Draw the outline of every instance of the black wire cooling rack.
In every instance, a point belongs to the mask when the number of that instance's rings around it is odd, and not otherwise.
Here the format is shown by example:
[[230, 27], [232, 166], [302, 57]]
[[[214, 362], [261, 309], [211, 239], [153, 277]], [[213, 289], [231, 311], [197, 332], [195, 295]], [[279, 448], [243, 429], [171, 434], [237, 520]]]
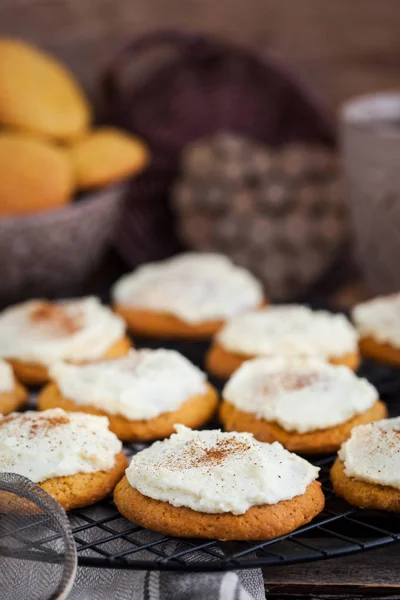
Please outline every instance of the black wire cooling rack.
[[[335, 456], [315, 457], [314, 464], [320, 467], [320, 478], [326, 498], [326, 508], [312, 522], [289, 534], [272, 540], [261, 542], [220, 542], [213, 540], [175, 539], [140, 527], [122, 517], [110, 498], [93, 506], [69, 512], [69, 518], [80, 565], [105, 568], [185, 571], [219, 571], [296, 563], [340, 556], [390, 544], [400, 539], [400, 515], [367, 510], [356, 509], [334, 495], [329, 480], [329, 470]], [[57, 561], [54, 551], [55, 532], [45, 524], [38, 535], [34, 532], [42, 523], [28, 520], [18, 531], [13, 530], [12, 535], [24, 548], [24, 557], [31, 560]], [[400, 370], [364, 360], [359, 373], [371, 381], [379, 390], [381, 399], [388, 404], [390, 416], [400, 415]], [[190, 342], [166, 343], [150, 340], [135, 340], [136, 347], [168, 347], [178, 350], [199, 366], [203, 368], [203, 360], [207, 344]], [[144, 444], [125, 445], [126, 454], [132, 454], [144, 448]], [[11, 556], [15, 548], [1, 543], [1, 556]], [[213, 384], [221, 391], [222, 385], [221, 381], [213, 380]], [[26, 551], [25, 545], [34, 550], [31, 558]], [[218, 422], [210, 425], [218, 427]], [[30, 543], [31, 535], [35, 541]]]
[[[85, 509], [73, 511], [69, 515], [81, 565], [111, 568], [189, 571], [216, 571], [295, 563], [333, 557], [358, 552], [392, 543], [400, 539], [400, 516], [367, 510], [356, 509], [334, 495], [329, 480], [329, 470], [335, 456], [316, 458], [313, 463], [321, 468], [320, 478], [326, 498], [325, 510], [309, 524], [288, 535], [264, 542], [220, 542], [213, 540], [175, 539], [147, 530], [128, 521], [119, 514], [111, 499]], [[400, 415], [400, 370], [364, 361], [359, 374], [368, 378], [378, 389], [382, 399], [388, 403], [391, 416]], [[136, 341], [136, 346], [155, 347], [163, 346], [177, 349], [202, 368], [206, 344], [187, 342], [170, 344], [144, 340]], [[129, 454], [137, 452], [145, 445], [126, 445], [126, 449]], [[213, 381], [220, 390], [221, 382]]]

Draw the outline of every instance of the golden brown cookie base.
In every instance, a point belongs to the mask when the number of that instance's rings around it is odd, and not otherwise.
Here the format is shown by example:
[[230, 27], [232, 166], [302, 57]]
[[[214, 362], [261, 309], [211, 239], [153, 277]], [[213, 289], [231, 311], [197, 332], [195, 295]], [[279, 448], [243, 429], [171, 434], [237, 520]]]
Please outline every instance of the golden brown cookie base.
[[138, 336], [173, 339], [208, 339], [222, 327], [224, 322], [220, 320], [210, 321], [199, 324], [189, 324], [172, 315], [158, 313], [147, 310], [143, 310], [124, 307], [120, 305], [116, 305], [114, 309], [116, 313], [123, 317], [127, 324], [129, 331]]
[[[224, 349], [220, 344], [216, 342], [211, 346], [206, 355], [206, 368], [209, 373], [221, 379], [227, 379], [246, 361], [257, 357], [230, 352]], [[358, 368], [360, 361], [360, 357], [358, 353], [345, 354], [341, 357], [333, 357], [328, 361], [332, 364], [339, 364], [347, 366], [353, 370]]]
[[139, 525], [167, 535], [179, 537], [202, 538], [211, 538], [221, 540], [268, 540], [288, 533], [311, 521], [324, 507], [325, 499], [319, 482], [314, 481], [307, 488], [305, 493], [290, 500], [280, 502], [274, 505], [253, 506], [243, 515], [234, 515], [230, 513], [214, 514], [198, 512], [186, 507], [176, 507], [166, 502], [155, 500], [143, 495], [137, 490], [131, 487], [125, 476], [117, 486], [114, 493], [114, 499], [118, 509], [122, 515]]
[[[115, 312], [121, 316], [126, 321], [129, 330], [134, 334], [139, 336], [172, 339], [208, 339], [214, 335], [224, 324], [224, 320], [218, 320], [208, 321], [198, 324], [189, 324], [173, 315], [147, 310], [127, 307], [117, 304], [114, 307]], [[265, 305], [264, 301], [261, 306]]]
[[51, 478], [37, 485], [47, 492], [61, 504], [65, 510], [70, 510], [90, 505], [99, 501], [111, 494], [117, 484], [123, 476], [128, 463], [127, 456], [122, 452], [116, 456], [115, 465], [110, 471], [99, 471], [91, 473], [79, 473], [75, 475]]
[[344, 469], [344, 464], [338, 457], [332, 466], [330, 475], [335, 493], [351, 504], [362, 508], [366, 508], [382, 510], [393, 512], [400, 512], [400, 491], [392, 487], [370, 483], [351, 478], [346, 475]]
[[[126, 456], [122, 452], [116, 455], [115, 466], [109, 471], [99, 471], [92, 473], [79, 473], [75, 475], [52, 478], [38, 484], [42, 489], [48, 493], [60, 503], [66, 511], [96, 503], [112, 493], [116, 485], [122, 478], [128, 463]], [[9, 514], [29, 513], [36, 514], [40, 513], [41, 509], [37, 504], [15, 494], [10, 492], [0, 492], [0, 513]]]
[[304, 433], [290, 432], [286, 431], [277, 423], [258, 418], [254, 415], [240, 410], [227, 401], [223, 401], [220, 408], [220, 419], [223, 424], [225, 431], [252, 432], [257, 440], [270, 443], [277, 441], [290, 451], [305, 454], [329, 453], [336, 452], [344, 441], [350, 437], [351, 431], [356, 426], [385, 418], [387, 414], [387, 407], [382, 401], [378, 401], [367, 411], [337, 426], [317, 431]]
[[123, 441], [148, 441], [168, 437], [175, 432], [174, 425], [178, 423], [195, 429], [206, 423], [215, 413], [218, 403], [218, 395], [215, 389], [209, 384], [205, 394], [192, 397], [181, 406], [178, 410], [162, 414], [150, 420], [131, 421], [120, 415], [112, 415], [91, 406], [79, 405], [72, 400], [64, 397], [56, 384], [51, 383], [42, 390], [38, 400], [38, 410], [44, 410], [58, 407], [71, 412], [83, 412], [96, 415], [107, 416], [110, 422], [109, 428]]
[[379, 342], [371, 337], [365, 337], [360, 339], [359, 344], [360, 352], [364, 357], [373, 359], [377, 361], [400, 367], [400, 348], [397, 348], [387, 343]]
[[[19, 380], [28, 385], [40, 385], [49, 381], [48, 368], [37, 363], [31, 363], [25, 362], [15, 359], [7, 359], [7, 362], [12, 366], [15, 375]], [[117, 358], [124, 355], [128, 352], [132, 345], [128, 337], [125, 336], [112, 345], [103, 356], [102, 359], [108, 359]]]
[[12, 412], [20, 410], [26, 403], [28, 399], [28, 393], [24, 386], [17, 382], [16, 381], [14, 390], [11, 392], [4, 392], [0, 393], [0, 415], [6, 415]]

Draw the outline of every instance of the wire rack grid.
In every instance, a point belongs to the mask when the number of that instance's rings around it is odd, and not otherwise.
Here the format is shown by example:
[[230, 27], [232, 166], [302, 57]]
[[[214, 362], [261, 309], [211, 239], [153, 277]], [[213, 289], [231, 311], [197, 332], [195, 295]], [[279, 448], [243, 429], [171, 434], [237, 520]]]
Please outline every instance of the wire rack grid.
[[[69, 512], [69, 518], [80, 565], [106, 568], [187, 571], [217, 571], [287, 564], [329, 558], [362, 551], [392, 543], [400, 539], [400, 515], [367, 510], [356, 509], [334, 495], [329, 480], [329, 469], [335, 457], [317, 457], [313, 462], [320, 467], [320, 479], [326, 498], [326, 508], [310, 523], [291, 533], [272, 540], [257, 542], [221, 542], [214, 540], [175, 539], [143, 528], [123, 518], [118, 512], [111, 498], [92, 506]], [[400, 415], [400, 370], [382, 366], [365, 361], [359, 373], [368, 378], [378, 389], [383, 400], [387, 402], [391, 416]], [[54, 560], [54, 545], [57, 535], [49, 528], [46, 534], [35, 540], [33, 558], [39, 553], [42, 559]], [[203, 364], [205, 345], [186, 342], [172, 345], [199, 366]], [[21, 531], [13, 532], [20, 538], [29, 539], [27, 531], [41, 524], [36, 522], [25, 524]], [[143, 449], [146, 445], [132, 444], [125, 447], [127, 453], [132, 454]], [[137, 346], [160, 346], [148, 340], [142, 340]], [[217, 385], [220, 389], [222, 383], [213, 381]]]
[[[86, 509], [72, 512], [70, 518], [77, 547], [80, 564], [100, 567], [160, 570], [211, 571], [251, 568], [316, 560], [349, 554], [392, 543], [400, 539], [400, 516], [354, 508], [333, 494], [329, 478], [329, 470], [335, 456], [317, 458], [312, 462], [321, 468], [320, 479], [326, 498], [325, 510], [309, 524], [288, 535], [264, 542], [219, 542], [215, 540], [178, 540], [143, 529], [121, 517], [111, 500]], [[364, 361], [359, 374], [366, 377], [378, 388], [381, 398], [388, 403], [390, 414], [394, 416], [400, 413], [400, 370]], [[196, 364], [202, 367], [206, 344], [187, 342], [168, 345], [182, 352]], [[159, 347], [160, 343], [142, 339], [138, 346]], [[145, 445], [131, 445], [127, 447], [128, 453], [135, 453]], [[221, 389], [221, 382], [213, 381], [214, 385]]]

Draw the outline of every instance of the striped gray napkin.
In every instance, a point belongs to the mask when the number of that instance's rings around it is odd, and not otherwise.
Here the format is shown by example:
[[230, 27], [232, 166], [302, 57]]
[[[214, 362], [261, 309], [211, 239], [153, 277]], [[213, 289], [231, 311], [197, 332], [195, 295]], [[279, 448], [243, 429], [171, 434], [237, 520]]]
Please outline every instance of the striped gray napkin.
[[82, 567], [78, 569], [76, 580], [68, 600], [202, 600], [265, 600], [264, 586], [261, 570], [245, 570], [237, 572], [215, 573], [175, 573], [155, 571], [119, 571], [102, 570]]

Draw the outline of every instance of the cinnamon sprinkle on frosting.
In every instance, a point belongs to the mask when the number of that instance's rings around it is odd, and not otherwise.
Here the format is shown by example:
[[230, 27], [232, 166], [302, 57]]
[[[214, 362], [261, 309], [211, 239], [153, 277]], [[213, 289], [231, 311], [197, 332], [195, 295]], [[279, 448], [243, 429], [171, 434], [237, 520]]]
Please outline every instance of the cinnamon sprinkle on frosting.
[[80, 319], [78, 314], [68, 314], [62, 304], [57, 304], [44, 301], [38, 301], [33, 307], [33, 309], [30, 314], [30, 318], [32, 322], [41, 325], [49, 325], [66, 334], [72, 334], [79, 330], [81, 327]]
[[175, 506], [186, 506], [196, 511], [211, 513], [222, 513], [229, 512], [236, 515], [245, 513], [250, 507], [265, 504], [274, 504], [304, 493], [308, 485], [317, 477], [319, 469], [315, 467], [303, 459], [287, 451], [278, 443], [268, 444], [257, 441], [251, 434], [213, 430], [195, 431], [181, 425], [176, 425], [176, 434], [136, 454], [126, 472], [126, 476], [131, 486], [146, 496], [169, 503]]
[[309, 358], [277, 357], [273, 358], [258, 358], [246, 361], [232, 376], [223, 390], [223, 399], [245, 413], [254, 415], [269, 422], [275, 422], [285, 430], [303, 433], [326, 429], [341, 424], [371, 408], [378, 399], [377, 390], [366, 380], [359, 377], [351, 370], [343, 365], [332, 365], [321, 360]]
[[115, 456], [122, 450], [122, 444], [108, 428], [109, 423], [107, 418], [75, 412], [70, 414], [59, 408], [40, 412], [14, 413], [0, 420], [0, 471], [17, 473], [27, 477], [37, 483], [50, 478], [111, 469], [115, 463]]
[[196, 441], [185, 449], [183, 451], [179, 461], [179, 468], [186, 469], [198, 468], [205, 466], [212, 466], [221, 465], [228, 458], [230, 458], [234, 455], [244, 457], [245, 453], [251, 448], [248, 443], [232, 438], [218, 440], [213, 447], [206, 447], [198, 441]]
[[125, 335], [125, 325], [122, 319], [113, 313], [109, 307], [102, 305], [97, 297], [89, 297], [51, 302], [36, 299], [12, 306], [0, 312], [0, 357], [49, 366], [61, 361], [81, 362], [99, 359], [116, 343]]

